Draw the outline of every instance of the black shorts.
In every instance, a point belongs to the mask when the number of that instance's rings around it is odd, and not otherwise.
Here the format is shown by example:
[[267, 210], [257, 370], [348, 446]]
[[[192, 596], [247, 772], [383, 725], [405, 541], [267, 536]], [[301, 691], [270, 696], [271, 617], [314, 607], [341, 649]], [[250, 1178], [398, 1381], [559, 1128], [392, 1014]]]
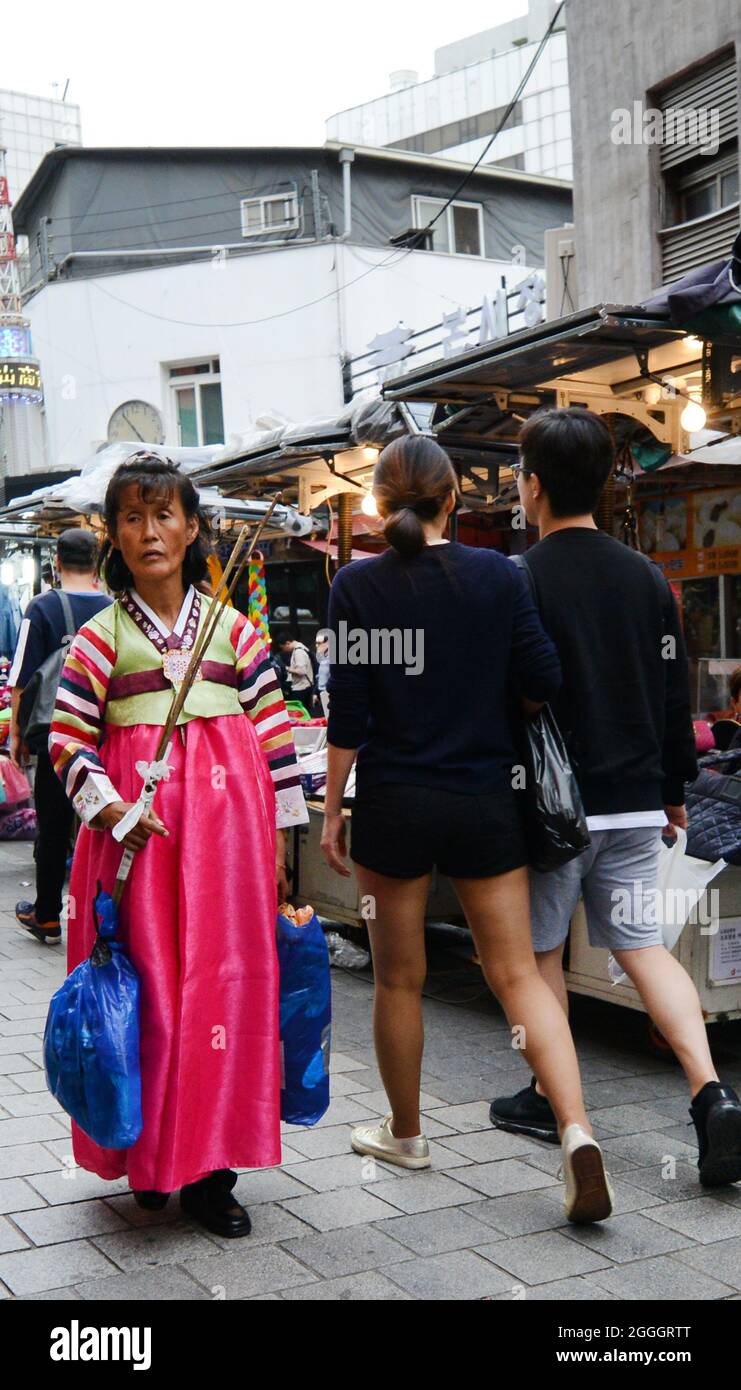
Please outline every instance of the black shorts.
[[386, 876], [404, 879], [421, 877], [436, 867], [440, 873], [452, 878], [485, 878], [502, 874], [525, 865], [526, 856], [523, 829], [515, 794], [511, 789], [483, 794], [466, 794], [406, 784], [386, 783], [363, 789], [355, 801], [352, 814], [351, 859], [359, 865]]

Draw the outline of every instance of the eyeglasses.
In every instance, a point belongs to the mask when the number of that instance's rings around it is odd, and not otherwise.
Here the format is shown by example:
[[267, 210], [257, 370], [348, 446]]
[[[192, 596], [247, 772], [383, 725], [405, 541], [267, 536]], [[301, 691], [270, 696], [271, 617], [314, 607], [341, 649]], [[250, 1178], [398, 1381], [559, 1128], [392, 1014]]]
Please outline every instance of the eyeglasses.
[[511, 465], [511, 470], [515, 481], [521, 473], [525, 477], [531, 476], [531, 470], [527, 469], [522, 459], [518, 459], [518, 461]]

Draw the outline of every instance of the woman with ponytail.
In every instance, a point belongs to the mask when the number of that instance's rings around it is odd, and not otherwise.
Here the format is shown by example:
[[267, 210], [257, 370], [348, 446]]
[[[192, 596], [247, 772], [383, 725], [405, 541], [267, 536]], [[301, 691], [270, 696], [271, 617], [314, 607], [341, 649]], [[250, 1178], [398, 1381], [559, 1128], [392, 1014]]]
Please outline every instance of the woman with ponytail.
[[[455, 472], [445, 451], [427, 436], [398, 438], [380, 454], [372, 487], [389, 547], [383, 554], [349, 564], [334, 577], [330, 600], [329, 756], [322, 849], [330, 867], [348, 876], [342, 801], [347, 778], [357, 757], [351, 853], [361, 893], [371, 908], [368, 922], [375, 976], [374, 1031], [378, 1063], [391, 1109], [382, 1123], [360, 1125], [352, 1133], [352, 1149], [410, 1168], [429, 1167], [429, 1148], [420, 1123], [419, 1098], [423, 1045], [421, 993], [426, 973], [424, 918], [433, 867], [451, 879], [470, 927], [484, 973], [558, 1118], [567, 1175], [567, 1214], [572, 1220], [599, 1219], [610, 1211], [605, 1179], [592, 1176], [595, 1147], [584, 1110], [578, 1065], [566, 1017], [537, 970], [530, 934], [526, 853], [516, 796], [516, 759], [508, 714], [513, 695], [531, 712], [556, 695], [560, 684], [559, 657], [543, 629], [521, 572], [502, 554], [445, 540], [446, 523], [461, 499]], [[571, 1162], [576, 1137], [589, 1161]]]

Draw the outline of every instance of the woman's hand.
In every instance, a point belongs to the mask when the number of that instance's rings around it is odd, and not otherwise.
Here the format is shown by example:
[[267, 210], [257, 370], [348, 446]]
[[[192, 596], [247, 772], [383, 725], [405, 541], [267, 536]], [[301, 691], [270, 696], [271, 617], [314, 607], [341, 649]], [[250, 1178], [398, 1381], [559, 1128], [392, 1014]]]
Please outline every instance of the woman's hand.
[[[141, 816], [137, 825], [126, 835], [121, 843], [127, 850], [138, 851], [144, 847], [153, 833], [165, 837], [169, 834], [164, 824], [151, 810]], [[105, 807], [91, 822], [92, 828], [102, 830], [112, 830], [128, 812], [133, 804], [122, 801], [116, 801]]]
[[9, 739], [9, 749], [11, 762], [18, 768], [22, 770], [23, 766], [29, 761], [29, 750], [24, 742], [18, 724], [11, 724]]
[[351, 877], [351, 872], [344, 862], [347, 855], [345, 818], [341, 813], [335, 814], [325, 813], [320, 847], [328, 866], [344, 877]]
[[279, 906], [288, 901], [289, 891], [286, 863], [287, 837], [284, 829], [279, 828], [276, 833], [276, 846], [275, 877], [278, 902]]

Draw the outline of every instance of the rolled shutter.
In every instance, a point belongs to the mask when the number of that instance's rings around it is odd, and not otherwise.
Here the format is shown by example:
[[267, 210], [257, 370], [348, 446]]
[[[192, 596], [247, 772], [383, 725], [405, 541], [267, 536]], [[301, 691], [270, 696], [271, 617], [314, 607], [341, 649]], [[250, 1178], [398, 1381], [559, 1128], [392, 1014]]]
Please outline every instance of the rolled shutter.
[[681, 134], [680, 123], [684, 117], [680, 114], [703, 109], [717, 113], [719, 144], [736, 137], [738, 128], [737, 69], [735, 51], [729, 50], [714, 61], [673, 82], [655, 94], [655, 99], [664, 116], [665, 143], [660, 146], [661, 170], [667, 170], [698, 156], [699, 146], [675, 137]]

